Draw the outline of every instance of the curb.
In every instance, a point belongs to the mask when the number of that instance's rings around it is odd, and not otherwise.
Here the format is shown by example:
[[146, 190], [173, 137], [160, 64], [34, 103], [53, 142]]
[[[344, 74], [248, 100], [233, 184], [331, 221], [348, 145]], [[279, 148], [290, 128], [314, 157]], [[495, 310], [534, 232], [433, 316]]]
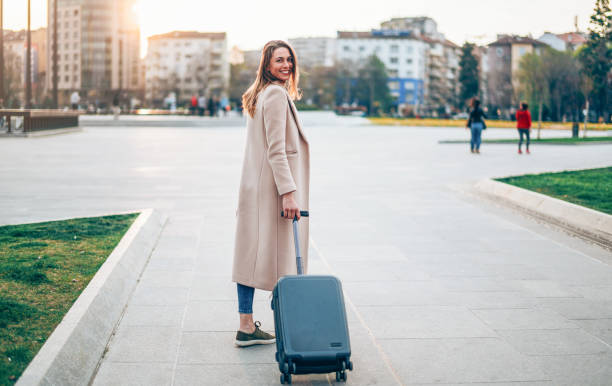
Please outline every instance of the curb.
[[49, 136], [79, 132], [84, 130], [80, 127], [74, 127], [70, 128], [52, 129], [44, 130], [40, 130], [28, 132], [21, 132], [13, 133], [9, 134], [5, 132], [0, 134], [0, 138], [36, 138]]
[[164, 226], [167, 217], [152, 209], [146, 209], [141, 212], [132, 225], [44, 344], [17, 382], [17, 386], [36, 385], [87, 385], [94, 374], [106, 348], [108, 342], [135, 287]]
[[579, 235], [589, 239], [606, 248], [612, 249], [612, 216], [598, 211], [574, 204], [542, 194], [490, 179], [485, 179], [476, 183], [474, 187], [481, 193], [496, 200], [501, 200], [534, 216], [559, 226]]

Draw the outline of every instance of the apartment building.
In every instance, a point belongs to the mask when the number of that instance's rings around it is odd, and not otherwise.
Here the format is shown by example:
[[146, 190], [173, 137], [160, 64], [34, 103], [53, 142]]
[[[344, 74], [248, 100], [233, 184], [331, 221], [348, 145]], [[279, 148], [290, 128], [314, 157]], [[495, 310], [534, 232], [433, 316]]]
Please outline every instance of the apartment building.
[[123, 99], [140, 91], [143, 87], [140, 75], [140, 32], [135, 8], [136, 0], [48, 0], [48, 26], [47, 37], [48, 41], [47, 60], [49, 71], [47, 78], [47, 89], [52, 90], [54, 27], [54, 2], [57, 1], [57, 18], [58, 88], [60, 92], [60, 104], [66, 104], [71, 93], [75, 91], [79, 92], [83, 101], [109, 103], [118, 95]]
[[192, 96], [222, 96], [227, 92], [229, 85], [230, 67], [228, 57], [226, 33], [186, 31], [176, 31], [168, 33], [149, 37], [147, 55], [145, 60], [146, 70], [145, 80], [146, 86], [146, 100], [158, 105], [172, 92], [176, 94], [178, 104], [190, 100]]

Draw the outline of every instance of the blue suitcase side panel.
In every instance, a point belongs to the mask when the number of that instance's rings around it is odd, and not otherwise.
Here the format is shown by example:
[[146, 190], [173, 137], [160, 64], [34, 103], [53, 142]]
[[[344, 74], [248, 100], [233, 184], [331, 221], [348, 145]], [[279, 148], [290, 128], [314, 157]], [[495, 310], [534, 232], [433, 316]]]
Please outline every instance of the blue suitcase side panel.
[[281, 278], [274, 290], [274, 301], [275, 327], [277, 338], [277, 349], [280, 356], [305, 364], [309, 363], [315, 366], [324, 364], [350, 357], [350, 341], [346, 317], [346, 313], [341, 284], [339, 280], [332, 276], [313, 276], [289, 276]]

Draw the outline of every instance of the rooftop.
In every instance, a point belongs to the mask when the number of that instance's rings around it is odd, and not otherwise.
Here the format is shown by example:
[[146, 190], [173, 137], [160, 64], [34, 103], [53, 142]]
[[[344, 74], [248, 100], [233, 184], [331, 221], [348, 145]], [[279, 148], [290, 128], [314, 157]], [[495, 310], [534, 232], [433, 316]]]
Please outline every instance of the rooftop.
[[222, 40], [226, 38], [226, 32], [208, 32], [186, 31], [174, 31], [164, 34], [154, 35], [148, 38], [149, 41], [153, 40], [172, 39], [217, 39]]

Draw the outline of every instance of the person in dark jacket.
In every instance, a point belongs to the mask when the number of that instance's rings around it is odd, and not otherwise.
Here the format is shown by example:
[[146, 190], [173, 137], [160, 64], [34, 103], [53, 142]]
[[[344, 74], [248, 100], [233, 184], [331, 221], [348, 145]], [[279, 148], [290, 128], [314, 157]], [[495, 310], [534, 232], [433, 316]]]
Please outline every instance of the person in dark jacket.
[[484, 112], [480, 107], [480, 102], [477, 98], [473, 98], [471, 102], [472, 109], [470, 113], [468, 121], [466, 125], [466, 129], [470, 129], [471, 133], [470, 148], [472, 153], [480, 153], [481, 138], [482, 130], [486, 129], [486, 126], [484, 120], [486, 116]]
[[526, 138], [526, 153], [530, 154], [529, 146], [530, 144], [530, 137], [531, 125], [532, 121], [531, 119], [531, 115], [528, 109], [528, 104], [525, 102], [521, 102], [520, 108], [516, 113], [517, 128], [519, 133], [518, 154], [522, 154], [522, 150], [523, 136], [527, 137]]

